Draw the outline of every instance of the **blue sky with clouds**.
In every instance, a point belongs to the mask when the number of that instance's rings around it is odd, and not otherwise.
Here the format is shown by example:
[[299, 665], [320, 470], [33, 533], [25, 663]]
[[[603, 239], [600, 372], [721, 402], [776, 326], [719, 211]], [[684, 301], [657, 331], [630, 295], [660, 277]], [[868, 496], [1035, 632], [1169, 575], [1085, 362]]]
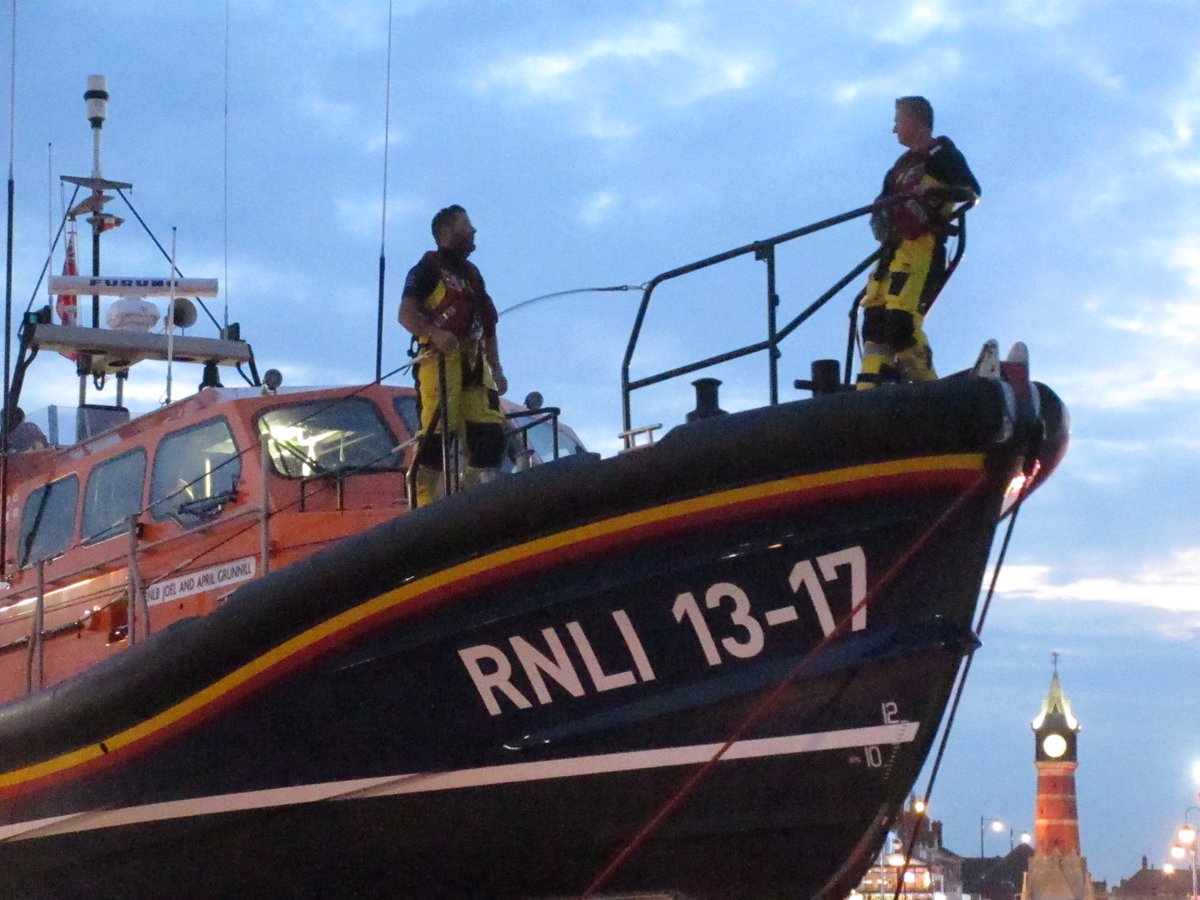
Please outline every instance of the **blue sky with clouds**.
[[[291, 385], [371, 379], [380, 243], [388, 261], [384, 371], [401, 366], [407, 341], [394, 319], [404, 272], [430, 244], [428, 218], [450, 201], [465, 204], [479, 229], [477, 259], [501, 308], [568, 288], [640, 284], [663, 270], [868, 203], [899, 149], [890, 130], [894, 96], [921, 92], [935, 103], [937, 128], [960, 144], [985, 189], [970, 220], [968, 256], [927, 323], [941, 371], [966, 368], [986, 338], [1028, 342], [1034, 375], [1057, 389], [1073, 411], [1073, 446], [1059, 473], [1023, 512], [932, 803], [952, 850], [977, 853], [981, 815], [1029, 830], [1033, 817], [1032, 720], [1049, 683], [1051, 651], [1059, 651], [1061, 679], [1081, 721], [1079, 787], [1084, 849], [1095, 875], [1114, 880], [1163, 860], [1177, 819], [1196, 794], [1189, 768], [1200, 755], [1200, 519], [1195, 458], [1200, 447], [1200, 231], [1194, 211], [1200, 206], [1200, 7], [1192, 0], [1047, 0], [741, 3], [694, 0], [395, 2], [388, 103], [388, 0], [235, 0], [216, 2], [17, 0], [15, 308], [24, 310], [46, 252], [48, 219], [63, 202], [46, 173], [89, 175], [92, 149], [82, 97], [87, 74], [105, 73], [112, 98], [103, 137], [104, 175], [134, 183], [133, 203], [165, 245], [176, 227], [179, 267], [189, 275], [221, 278], [222, 304], [253, 344], [260, 370], [277, 366]], [[501, 318], [501, 346], [514, 397], [539, 388], [596, 450], [614, 451], [620, 426], [619, 372], [637, 293], [576, 294], [531, 305]], [[747, 259], [708, 279], [685, 279], [656, 298], [634, 366], [634, 377], [764, 337], [764, 266]], [[861, 219], [779, 252], [779, 289], [786, 321], [873, 248]], [[805, 376], [812, 357], [843, 355], [848, 292], [785, 344], [782, 383]], [[131, 221], [105, 240], [105, 272], [165, 275], [165, 266]], [[634, 423], [679, 422], [692, 403], [686, 383], [635, 394]], [[764, 359], [721, 368], [726, 410], [765, 402]], [[66, 363], [26, 386], [25, 408], [73, 402], [76, 383]], [[147, 409], [162, 397], [161, 381], [134, 373], [128, 402]], [[988, 834], [987, 852], [1008, 850], [1003, 838]], [[387, 140], [386, 236], [381, 235]]]

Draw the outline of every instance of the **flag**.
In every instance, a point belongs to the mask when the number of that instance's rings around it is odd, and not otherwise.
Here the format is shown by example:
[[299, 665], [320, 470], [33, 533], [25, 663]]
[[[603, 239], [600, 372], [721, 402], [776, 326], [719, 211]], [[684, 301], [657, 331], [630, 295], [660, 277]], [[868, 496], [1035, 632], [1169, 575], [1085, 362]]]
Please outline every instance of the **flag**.
[[[77, 298], [73, 295], [62, 294], [58, 296], [56, 302], [56, 308], [61, 324], [73, 326], [77, 324]], [[75, 233], [72, 229], [68, 234], [68, 239], [65, 258], [62, 272], [64, 276], [77, 276]]]

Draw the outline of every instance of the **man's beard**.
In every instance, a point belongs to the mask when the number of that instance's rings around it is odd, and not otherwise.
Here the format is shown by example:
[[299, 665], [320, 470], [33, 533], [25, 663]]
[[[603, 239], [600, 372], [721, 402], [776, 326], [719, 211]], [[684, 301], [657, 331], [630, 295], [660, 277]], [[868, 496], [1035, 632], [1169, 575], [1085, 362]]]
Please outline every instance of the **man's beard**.
[[472, 237], [461, 237], [453, 240], [445, 249], [454, 257], [465, 260], [475, 249], [475, 244]]

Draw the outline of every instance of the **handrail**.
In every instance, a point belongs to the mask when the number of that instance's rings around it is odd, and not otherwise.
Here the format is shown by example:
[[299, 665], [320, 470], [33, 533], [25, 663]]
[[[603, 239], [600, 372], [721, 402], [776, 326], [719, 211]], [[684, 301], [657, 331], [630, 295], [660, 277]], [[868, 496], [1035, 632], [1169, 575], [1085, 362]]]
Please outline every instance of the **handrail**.
[[[775, 291], [775, 248], [779, 245], [890, 207], [904, 198], [897, 196], [875, 201], [868, 205], [765, 239], [753, 242], [662, 273], [647, 282], [631, 332], [621, 369], [623, 429], [626, 433], [632, 430], [631, 395], [634, 390], [662, 382], [712, 366], [766, 350], [769, 354], [769, 388], [771, 405], [778, 404], [778, 345], [818, 310], [875, 262], [884, 253], [882, 246], [866, 257], [783, 328], [779, 328], [776, 321], [776, 308], [780, 301]], [[631, 380], [630, 367], [653, 292], [663, 282], [750, 254], [767, 263], [767, 338], [760, 341], [662, 372]], [[959, 219], [959, 244], [952, 263], [948, 265], [943, 283], [948, 280], [961, 257], [965, 244], [965, 212], [975, 203], [974, 196], [962, 199], [963, 205], [954, 211], [950, 220]], [[855, 329], [854, 318], [861, 294], [852, 305], [851, 344]]]
[[560, 455], [558, 420], [562, 410], [558, 407], [540, 407], [536, 409], [529, 409], [517, 410], [506, 414], [505, 418], [512, 423], [516, 419], [529, 417], [531, 421], [513, 428], [513, 436], [519, 435], [522, 440], [522, 448], [525, 452], [529, 452], [529, 434], [530, 430], [542, 424], [549, 422], [551, 426], [552, 460], [558, 460]]
[[[954, 254], [947, 262], [941, 280], [933, 292], [925, 308], [926, 314], [938, 298], [941, 291], [957, 269], [966, 248], [967, 235], [966, 212], [978, 202], [978, 197], [967, 189], [957, 189], [947, 192], [950, 200], [960, 204], [950, 216], [949, 222], [958, 222], [951, 234], [956, 238]], [[859, 309], [866, 292], [865, 287], [856, 294], [849, 313], [850, 319], [844, 370], [844, 385], [850, 383], [853, 354], [857, 332], [857, 318]], [[885, 249], [881, 246], [880, 253]]]

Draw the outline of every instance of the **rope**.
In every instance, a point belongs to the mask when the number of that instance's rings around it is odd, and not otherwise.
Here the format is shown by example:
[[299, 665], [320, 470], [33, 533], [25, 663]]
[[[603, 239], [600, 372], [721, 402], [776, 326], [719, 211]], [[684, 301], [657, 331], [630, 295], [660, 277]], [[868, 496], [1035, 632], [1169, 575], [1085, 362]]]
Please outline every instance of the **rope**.
[[696, 770], [650, 821], [629, 842], [587, 888], [581, 896], [582, 900], [593, 896], [637, 849], [679, 806], [736, 742], [779, 704], [787, 690], [820, 653], [846, 630], [853, 617], [866, 608], [874, 597], [888, 587], [932, 537], [987, 480], [982, 473], [942, 513], [888, 568], [880, 578], [824, 638], [803, 657], [767, 695], [760, 700], [720, 748]]
[[[965, 686], [968, 674], [974, 658], [972, 654], [968, 656], [959, 676], [954, 696], [924, 794], [920, 797], [927, 811], [932, 793]], [[985, 622], [1021, 507], [1033, 484], [1033, 478], [1028, 478], [1023, 486], [1015, 504], [997, 559], [978, 622], [974, 630], [977, 638], [981, 636]], [[919, 828], [914, 828], [904, 851], [904, 865], [901, 870], [893, 900], [899, 900], [903, 874], [908, 869], [916, 841]]]
[[[184, 278], [184, 273], [175, 266], [173, 256], [164, 248], [135, 207], [123, 189], [117, 187], [116, 192], [125, 203], [127, 207], [159, 250], [163, 257], [168, 260], [172, 268], [172, 277]], [[221, 325], [203, 301], [197, 297], [196, 302], [220, 333], [222, 329]]]

